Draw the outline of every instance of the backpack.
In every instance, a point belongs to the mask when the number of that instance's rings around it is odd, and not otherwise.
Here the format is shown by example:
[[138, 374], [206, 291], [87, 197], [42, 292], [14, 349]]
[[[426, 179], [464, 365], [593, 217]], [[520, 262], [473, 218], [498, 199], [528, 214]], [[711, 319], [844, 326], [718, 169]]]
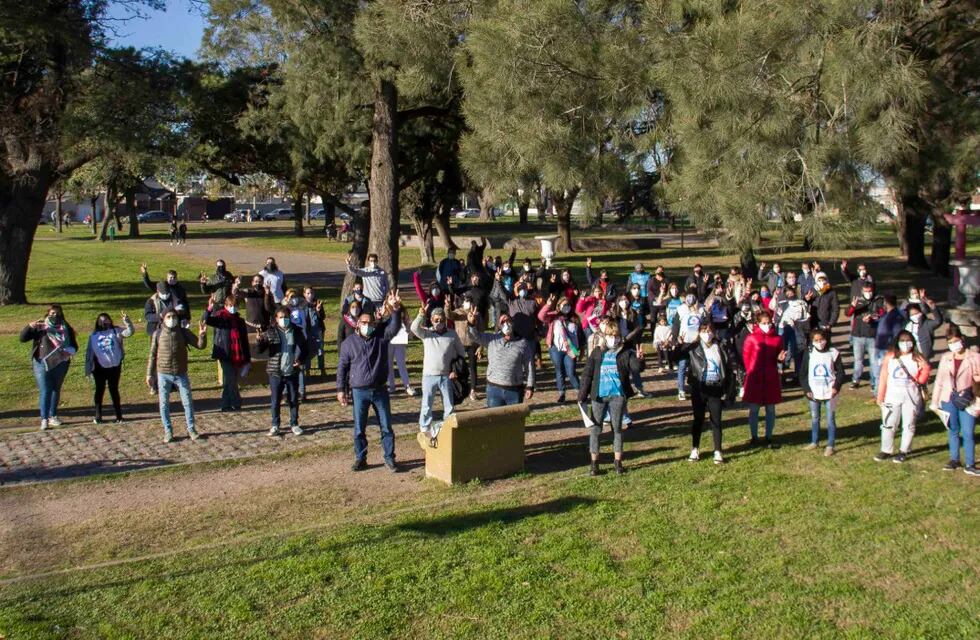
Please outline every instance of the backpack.
[[455, 378], [451, 381], [453, 389], [453, 404], [456, 405], [460, 404], [468, 398], [471, 390], [471, 382], [469, 378], [469, 369], [466, 357], [455, 357], [451, 364], [451, 370], [455, 374]]

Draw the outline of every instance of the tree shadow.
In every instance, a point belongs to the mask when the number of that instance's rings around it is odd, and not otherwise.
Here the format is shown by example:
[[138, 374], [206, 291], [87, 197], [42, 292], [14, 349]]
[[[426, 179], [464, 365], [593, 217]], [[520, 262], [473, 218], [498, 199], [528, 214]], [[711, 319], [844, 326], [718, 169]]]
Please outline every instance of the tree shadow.
[[28, 482], [42, 482], [69, 479], [100, 474], [121, 473], [174, 464], [174, 460], [162, 458], [151, 458], [140, 460], [133, 459], [113, 460], [107, 460], [88, 463], [78, 463], [54, 467], [39, 469], [33, 467], [0, 472], [0, 485]]
[[409, 531], [429, 537], [438, 537], [452, 535], [491, 524], [509, 525], [526, 519], [549, 514], [559, 514], [590, 507], [598, 503], [597, 499], [579, 496], [573, 496], [549, 500], [535, 504], [516, 507], [492, 509], [474, 513], [454, 514], [432, 518], [418, 518], [394, 526], [396, 531]]

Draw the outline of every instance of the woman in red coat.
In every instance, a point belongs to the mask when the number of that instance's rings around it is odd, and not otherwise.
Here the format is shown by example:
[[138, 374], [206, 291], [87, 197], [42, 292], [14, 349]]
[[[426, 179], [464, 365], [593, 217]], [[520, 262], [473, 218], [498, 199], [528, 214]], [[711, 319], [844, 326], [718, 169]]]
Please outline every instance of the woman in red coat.
[[775, 405], [781, 402], [781, 383], [778, 365], [787, 357], [782, 342], [772, 323], [771, 312], [764, 310], [756, 313], [756, 325], [751, 333], [745, 339], [742, 353], [746, 372], [744, 386], [743, 401], [749, 404], [749, 423], [752, 446], [758, 446], [758, 418], [760, 406], [764, 406], [766, 415], [765, 442], [771, 448], [779, 448], [771, 441], [775, 424]]

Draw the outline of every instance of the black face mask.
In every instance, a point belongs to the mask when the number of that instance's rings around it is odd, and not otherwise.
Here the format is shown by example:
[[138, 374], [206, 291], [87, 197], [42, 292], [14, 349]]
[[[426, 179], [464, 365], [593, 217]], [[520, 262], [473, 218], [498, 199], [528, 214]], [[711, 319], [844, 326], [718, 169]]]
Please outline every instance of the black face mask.
[[272, 263], [268, 263], [266, 266], [267, 270], [272, 271], [276, 271], [277, 267], [275, 263], [273, 261]]
[[225, 266], [223, 265], [217, 265], [216, 268], [216, 273], [221, 274], [225, 273]]

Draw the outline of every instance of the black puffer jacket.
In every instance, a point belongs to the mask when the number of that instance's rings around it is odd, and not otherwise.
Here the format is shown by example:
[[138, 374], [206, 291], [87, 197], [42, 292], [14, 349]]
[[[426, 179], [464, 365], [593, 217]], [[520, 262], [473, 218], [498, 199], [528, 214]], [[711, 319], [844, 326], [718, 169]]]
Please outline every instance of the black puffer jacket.
[[[584, 367], [578, 397], [578, 402], [584, 402], [589, 399], [595, 400], [599, 398], [600, 378], [600, 373], [603, 357], [607, 350], [603, 348], [598, 348], [593, 350]], [[633, 373], [640, 373], [644, 367], [644, 362], [637, 358], [635, 349], [627, 346], [620, 349], [616, 358], [617, 369], [625, 398], [631, 398], [635, 393], [631, 383]]]
[[[282, 375], [280, 369], [280, 360], [285, 339], [282, 330], [277, 327], [272, 327], [261, 335], [256, 347], [259, 353], [268, 353], [268, 358], [266, 370], [271, 375]], [[294, 341], [294, 361], [301, 365], [295, 368], [295, 374], [300, 372], [308, 357], [308, 347], [301, 331], [297, 327], [293, 327]]]

